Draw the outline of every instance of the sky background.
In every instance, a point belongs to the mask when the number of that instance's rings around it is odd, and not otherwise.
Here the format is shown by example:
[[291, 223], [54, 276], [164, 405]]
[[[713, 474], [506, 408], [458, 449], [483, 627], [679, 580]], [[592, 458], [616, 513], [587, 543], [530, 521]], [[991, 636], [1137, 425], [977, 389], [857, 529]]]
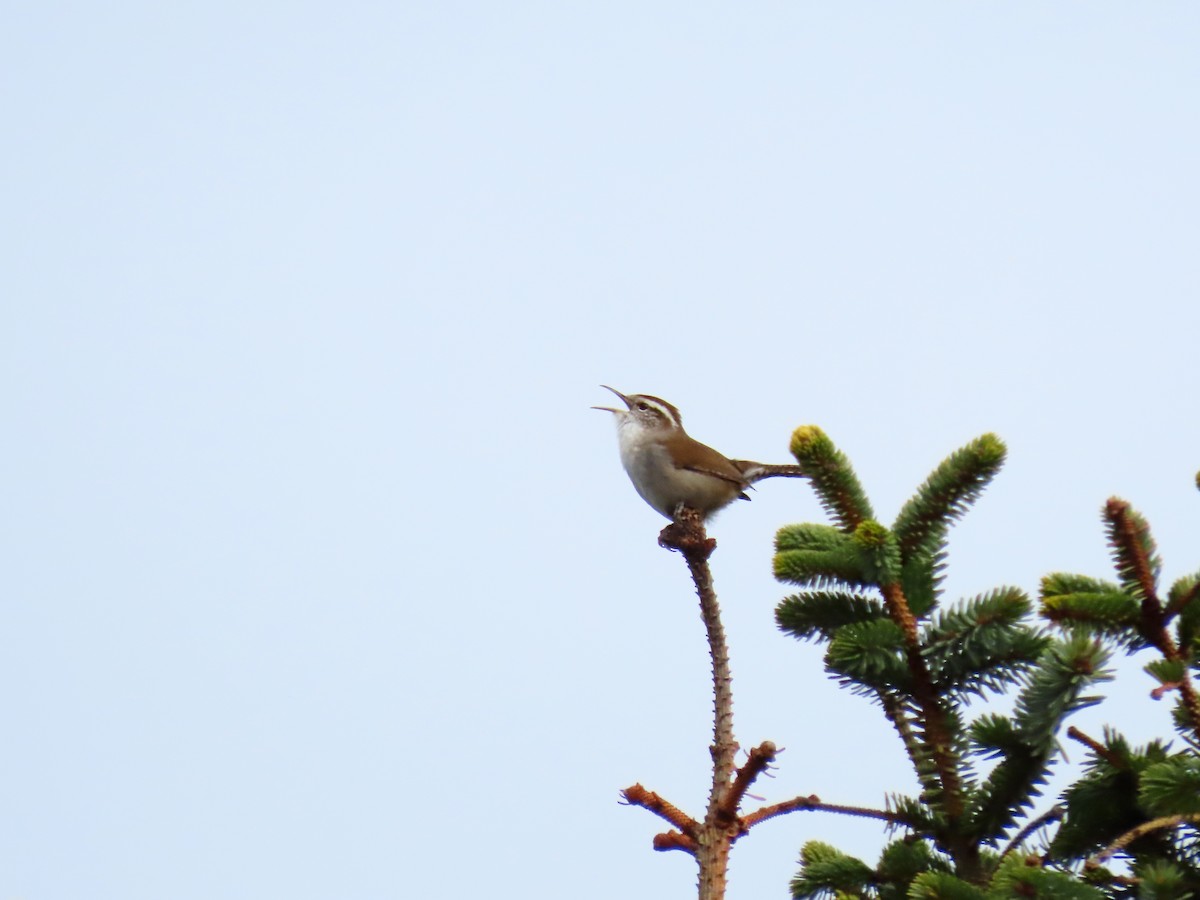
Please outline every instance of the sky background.
[[[733, 456], [783, 462], [794, 427], [819, 423], [851, 458], [885, 522], [943, 456], [981, 432], [996, 431], [1010, 446], [1009, 464], [951, 538], [950, 598], [1013, 583], [1033, 592], [1046, 571], [1110, 572], [1098, 511], [1108, 495], [1125, 496], [1151, 520], [1171, 579], [1196, 569], [1200, 187], [1200, 10], [1192, 3], [215, 3], [8, 3], [0, 17], [0, 399], [6, 433], [0, 453], [0, 900], [331, 900], [695, 896], [692, 859], [649, 849], [660, 820], [617, 803], [617, 791], [638, 781], [698, 814], [707, 795], [710, 700], [704, 635], [683, 561], [655, 546], [662, 520], [637, 497], [621, 471], [603, 383], [672, 400], [694, 436]], [[877, 710], [824, 678], [820, 651], [776, 632], [770, 539], [781, 524], [824, 519], [806, 484], [772, 481], [713, 523], [715, 575], [732, 652], [738, 738], [786, 746], [776, 776], [754, 788], [769, 802], [817, 792], [827, 802], [872, 805], [914, 784], [897, 741]], [[804, 813], [764, 824], [734, 849], [730, 900], [784, 896], [801, 844], [817, 837], [873, 860], [884, 839], [877, 823]], [[1073, 720], [1092, 733], [1113, 722], [1139, 741], [1167, 733], [1168, 711], [1131, 661], [1105, 703]]]

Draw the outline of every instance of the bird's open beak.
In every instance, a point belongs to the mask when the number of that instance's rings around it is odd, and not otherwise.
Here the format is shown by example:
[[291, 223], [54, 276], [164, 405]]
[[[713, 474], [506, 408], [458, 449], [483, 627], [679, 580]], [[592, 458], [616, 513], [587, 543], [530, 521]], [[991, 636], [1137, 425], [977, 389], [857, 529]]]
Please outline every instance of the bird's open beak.
[[[615, 394], [625, 403], [627, 409], [631, 409], [632, 405], [628, 398], [620, 392], [606, 385], [600, 385], [604, 388]], [[594, 406], [590, 408], [616, 413], [620, 413], [624, 411], [610, 407]]]

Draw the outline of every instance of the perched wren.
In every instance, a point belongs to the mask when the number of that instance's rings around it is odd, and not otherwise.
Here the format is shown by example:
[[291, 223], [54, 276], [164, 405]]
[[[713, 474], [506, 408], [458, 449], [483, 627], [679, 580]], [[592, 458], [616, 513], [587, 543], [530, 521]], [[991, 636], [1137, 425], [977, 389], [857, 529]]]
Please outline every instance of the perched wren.
[[805, 474], [796, 465], [771, 465], [731, 459], [690, 437], [683, 428], [680, 413], [673, 405], [657, 397], [638, 394], [625, 395], [606, 385], [601, 385], [621, 399], [627, 408], [592, 407], [613, 413], [616, 418], [621, 461], [639, 495], [658, 512], [674, 521], [679, 506], [691, 507], [705, 518], [737, 499], [750, 500], [744, 491], [760, 479], [777, 476], [800, 477]]

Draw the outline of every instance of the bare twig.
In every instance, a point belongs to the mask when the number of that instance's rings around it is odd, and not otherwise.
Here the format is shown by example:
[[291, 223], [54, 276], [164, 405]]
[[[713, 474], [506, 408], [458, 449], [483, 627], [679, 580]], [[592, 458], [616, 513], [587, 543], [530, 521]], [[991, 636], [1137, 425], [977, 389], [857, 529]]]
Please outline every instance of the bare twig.
[[682, 850], [694, 856], [697, 848], [696, 840], [675, 830], [656, 835], [653, 839], [652, 846], [657, 851]]
[[1062, 819], [1065, 814], [1065, 810], [1062, 806], [1056, 805], [1046, 812], [1027, 823], [1011, 840], [1000, 854], [1001, 861], [1011, 852], [1022, 845], [1034, 832], [1045, 826]]
[[1124, 769], [1128, 768], [1127, 762], [1108, 748], [1074, 726], [1070, 726], [1067, 730], [1067, 737], [1076, 741], [1089, 748], [1094, 754], [1103, 759], [1116, 769]]
[[701, 515], [690, 508], [680, 507], [674, 521], [660, 533], [660, 545], [683, 553], [696, 588], [710, 649], [714, 698], [714, 727], [712, 747], [713, 773], [708, 807], [704, 821], [697, 833], [695, 854], [699, 867], [699, 900], [722, 900], [726, 888], [729, 851], [740, 830], [736, 815], [737, 800], [733, 802], [732, 816], [726, 810], [726, 798], [733, 788], [731, 781], [734, 775], [737, 746], [733, 732], [732, 692], [728, 650], [708, 561], [717, 543], [707, 536]]
[[738, 810], [752, 784], [768, 769], [780, 751], [768, 740], [750, 750], [742, 767], [734, 767], [738, 747], [733, 734], [733, 707], [729, 655], [708, 560], [717, 545], [706, 533], [701, 515], [681, 506], [672, 523], [663, 529], [658, 540], [663, 547], [682, 552], [695, 585], [710, 650], [714, 704], [713, 740], [710, 750], [714, 766], [707, 812], [701, 823], [658, 795], [637, 784], [621, 792], [626, 802], [645, 808], [671, 823], [675, 829], [655, 836], [653, 846], [658, 850], [682, 850], [696, 857], [699, 868], [699, 900], [721, 900], [725, 897], [729, 855], [732, 844], [756, 823], [799, 809], [816, 809], [901, 822], [902, 816], [880, 810], [822, 804], [818, 797], [802, 797], [762, 808], [742, 818]]
[[737, 771], [736, 776], [720, 804], [719, 814], [725, 821], [731, 821], [736, 818], [739, 806], [747, 791], [760, 774], [765, 771], [774, 760], [778, 752], [774, 743], [767, 741], [750, 751], [747, 761]]
[[695, 838], [699, 823], [688, 815], [653, 791], [648, 791], [639, 783], [622, 791], [621, 795], [627, 803], [644, 808], [661, 817], [673, 825], [689, 838]]
[[763, 807], [743, 817], [743, 827], [747, 831], [755, 825], [767, 819], [801, 810], [814, 810], [859, 817], [878, 819], [896, 824], [909, 824], [904, 816], [899, 813], [871, 808], [823, 803], [815, 794], [807, 797], [799, 796], [790, 800]]

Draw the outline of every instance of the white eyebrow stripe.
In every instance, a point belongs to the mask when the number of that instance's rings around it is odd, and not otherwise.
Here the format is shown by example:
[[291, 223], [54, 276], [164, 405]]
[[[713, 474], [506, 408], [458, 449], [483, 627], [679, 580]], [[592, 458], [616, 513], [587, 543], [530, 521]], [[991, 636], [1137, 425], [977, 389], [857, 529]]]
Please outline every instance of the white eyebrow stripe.
[[676, 408], [662, 399], [648, 395], [639, 395], [638, 399], [662, 414], [668, 421], [673, 423], [678, 427], [682, 428], [681, 416]]

